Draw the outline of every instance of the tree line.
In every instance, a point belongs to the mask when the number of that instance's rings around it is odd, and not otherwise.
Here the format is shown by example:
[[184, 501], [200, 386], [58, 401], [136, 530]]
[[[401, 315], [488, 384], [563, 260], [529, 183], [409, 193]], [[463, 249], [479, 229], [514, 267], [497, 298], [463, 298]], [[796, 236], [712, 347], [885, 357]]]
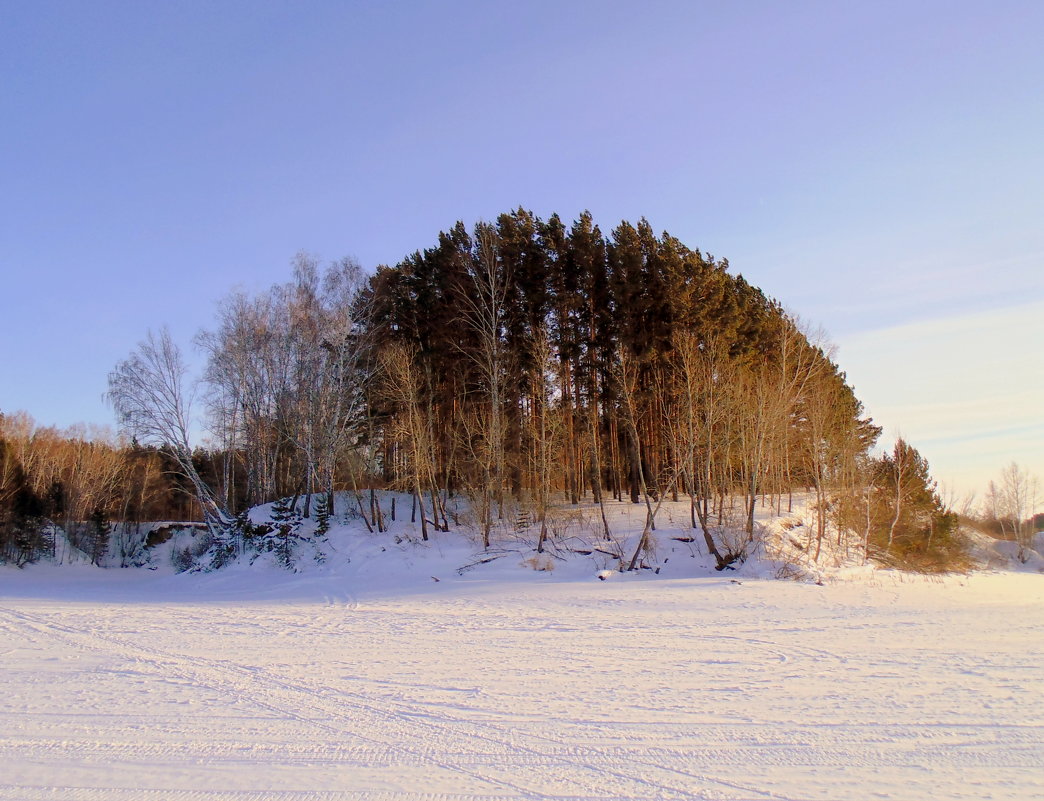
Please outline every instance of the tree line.
[[[23, 564], [45, 556], [60, 560], [64, 541], [83, 552], [91, 561], [98, 562], [111, 545], [125, 558], [138, 543], [130, 539], [109, 543], [114, 523], [137, 524], [155, 520], [185, 520], [196, 516], [195, 502], [184, 486], [165, 449], [120, 441], [108, 429], [74, 426], [66, 429], [38, 426], [27, 413], [0, 414], [0, 562]], [[195, 455], [202, 469], [206, 459], [202, 450]], [[66, 537], [55, 536], [60, 529]]]
[[794, 490], [813, 496], [814, 532], [809, 545], [818, 554], [827, 537], [858, 531], [867, 546], [893, 555], [928, 554], [950, 546], [954, 527], [919, 454], [902, 440], [884, 457], [870, 454], [881, 431], [868, 418], [823, 338], [718, 260], [641, 221], [621, 223], [605, 235], [586, 212], [568, 226], [556, 215], [544, 220], [520, 208], [468, 229], [462, 222], [441, 233], [433, 246], [368, 275], [349, 258], [324, 266], [307, 254], [296, 257], [292, 280], [255, 295], [234, 293], [221, 302], [215, 326], [197, 338], [208, 359], [199, 392], [211, 440], [205, 459], [190, 444], [193, 396], [181, 355], [166, 332], [148, 336], [109, 376], [109, 396], [123, 432], [147, 446], [192, 498], [225, 559], [242, 550], [241, 511], [252, 505], [285, 497], [308, 518], [319, 495], [326, 514], [337, 514], [334, 491], [344, 490], [367, 528], [384, 528], [374, 490], [391, 487], [412, 493], [424, 537], [454, 525], [447, 499], [465, 495], [473, 524], [488, 547], [499, 522], [523, 509], [539, 531], [537, 550], [544, 548], [557, 506], [589, 502], [597, 507], [603, 536], [612, 537], [605, 504], [616, 501], [645, 504], [646, 526], [632, 565], [655, 527], [655, 511], [664, 498], [688, 500], [691, 525], [721, 568], [743, 555], [755, 534], [755, 504], [789, 507]]

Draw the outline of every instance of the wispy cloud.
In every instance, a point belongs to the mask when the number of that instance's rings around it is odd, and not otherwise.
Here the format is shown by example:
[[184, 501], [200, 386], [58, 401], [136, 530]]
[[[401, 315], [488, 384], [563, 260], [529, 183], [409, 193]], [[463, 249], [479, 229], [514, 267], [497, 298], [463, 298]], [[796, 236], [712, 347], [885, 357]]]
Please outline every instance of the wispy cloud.
[[982, 488], [1007, 461], [1015, 460], [1044, 477], [1044, 299], [1016, 305], [862, 332], [841, 338], [838, 358], [842, 368], [878, 424], [884, 426], [888, 442], [901, 433], [931, 461], [934, 475], [962, 491]]

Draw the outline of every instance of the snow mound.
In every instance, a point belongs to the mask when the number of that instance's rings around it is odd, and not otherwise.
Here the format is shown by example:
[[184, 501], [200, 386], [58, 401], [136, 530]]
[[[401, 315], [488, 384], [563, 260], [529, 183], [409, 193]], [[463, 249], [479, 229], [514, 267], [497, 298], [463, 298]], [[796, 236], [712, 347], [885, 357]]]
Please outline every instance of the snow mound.
[[1037, 533], [1032, 542], [1032, 547], [1022, 549], [1021, 558], [1019, 545], [1015, 541], [998, 539], [973, 529], [967, 529], [962, 532], [969, 544], [970, 555], [984, 568], [990, 570], [1004, 570], [1040, 573], [1044, 572], [1044, 532]]
[[852, 536], [840, 536], [835, 532], [825, 531], [821, 534], [817, 531], [815, 521], [802, 510], [802, 514], [792, 514], [771, 518], [762, 523], [760, 538], [762, 561], [774, 568], [774, 577], [813, 581], [819, 583], [836, 578], [840, 573], [850, 577], [864, 568], [866, 561], [864, 547]]

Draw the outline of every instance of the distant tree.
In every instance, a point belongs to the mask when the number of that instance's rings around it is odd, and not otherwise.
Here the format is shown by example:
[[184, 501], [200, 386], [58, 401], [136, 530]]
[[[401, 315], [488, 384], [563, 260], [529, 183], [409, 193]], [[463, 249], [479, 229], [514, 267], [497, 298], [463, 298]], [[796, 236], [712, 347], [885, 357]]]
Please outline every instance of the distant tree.
[[987, 497], [987, 514], [999, 523], [1001, 530], [1008, 534], [1018, 545], [1018, 559], [1026, 562], [1027, 552], [1031, 547], [1036, 528], [1034, 515], [1039, 497], [1040, 487], [1038, 478], [1013, 461], [1002, 470], [999, 486], [990, 481]]

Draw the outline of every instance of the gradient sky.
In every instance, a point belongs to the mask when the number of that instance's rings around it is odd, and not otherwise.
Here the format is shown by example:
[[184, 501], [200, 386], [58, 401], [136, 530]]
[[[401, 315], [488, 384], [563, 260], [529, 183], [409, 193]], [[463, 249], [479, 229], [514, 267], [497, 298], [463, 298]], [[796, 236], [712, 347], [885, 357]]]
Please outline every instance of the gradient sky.
[[187, 349], [195, 332], [211, 324], [216, 302], [233, 288], [260, 289], [289, 278], [291, 258], [302, 249], [330, 259], [352, 254], [369, 269], [426, 246], [457, 219], [470, 223], [521, 205], [544, 217], [557, 210], [568, 222], [588, 208], [604, 230], [639, 217], [718, 257], [839, 343], [838, 362], [889, 438], [900, 432], [929, 458], [935, 476], [960, 493], [980, 488], [1011, 459], [1044, 476], [1044, 2], [473, 2], [74, 2], [0, 1], [0, 411], [27, 410], [42, 424], [113, 421], [102, 400], [107, 372], [151, 328], [166, 323]]

